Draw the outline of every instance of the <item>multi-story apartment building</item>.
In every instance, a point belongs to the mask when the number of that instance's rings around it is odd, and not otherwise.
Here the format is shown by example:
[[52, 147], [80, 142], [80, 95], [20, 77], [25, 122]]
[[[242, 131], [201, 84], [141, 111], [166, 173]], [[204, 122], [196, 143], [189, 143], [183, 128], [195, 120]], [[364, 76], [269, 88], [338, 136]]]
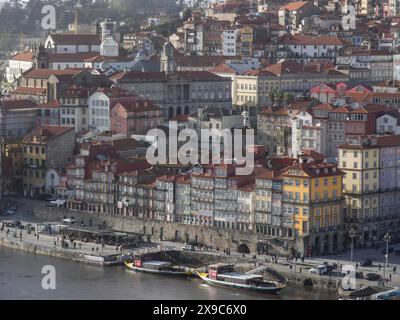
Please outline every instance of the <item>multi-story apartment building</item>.
[[12, 137], [21, 137], [25, 135], [36, 126], [37, 118], [39, 109], [36, 103], [30, 100], [4, 100], [0, 102], [0, 134], [3, 138]]
[[225, 56], [237, 56], [238, 52], [238, 39], [240, 35], [240, 31], [237, 29], [229, 29], [223, 31], [223, 35], [222, 54]]
[[38, 127], [25, 136], [22, 143], [23, 153], [23, 183], [24, 195], [33, 197], [43, 193], [49, 192], [46, 182], [46, 173], [48, 169], [53, 169], [58, 170], [64, 168], [69, 161], [72, 161], [73, 153], [75, 146], [75, 134], [73, 128], [47, 125]]
[[342, 247], [341, 243], [342, 231], [342, 180], [343, 172], [337, 168], [337, 166], [329, 163], [315, 162], [301, 162], [293, 165], [282, 172], [282, 181], [283, 198], [282, 203], [283, 211], [283, 215], [293, 215], [294, 238], [296, 242], [296, 250], [307, 255], [317, 255], [327, 253], [339, 252]]
[[76, 133], [80, 133], [85, 130], [88, 130], [89, 126], [88, 102], [88, 98], [94, 90], [89, 88], [79, 87], [73, 87], [68, 89], [60, 95], [59, 101], [60, 107], [60, 124], [64, 126], [74, 127]]
[[261, 111], [259, 113], [257, 117], [257, 143], [260, 144], [265, 145], [270, 155], [287, 155], [292, 154], [292, 120], [299, 111], [306, 110], [311, 107], [314, 103], [312, 100], [306, 99], [301, 99], [286, 106], [280, 107], [268, 107]]
[[301, 62], [307, 61], [311, 59], [328, 59], [334, 62], [334, 60], [344, 45], [343, 41], [334, 36], [321, 36], [299, 35], [286, 35], [279, 39], [277, 53], [277, 59], [289, 59]]
[[120, 133], [129, 137], [133, 134], [145, 134], [150, 130], [162, 124], [165, 118], [163, 109], [155, 105], [150, 101], [139, 98], [135, 101], [123, 102], [115, 104], [111, 109], [110, 116], [111, 126], [111, 130], [116, 133]]
[[58, 101], [57, 100], [53, 100], [46, 103], [38, 105], [39, 110], [38, 121], [38, 125], [60, 125], [60, 105]]
[[137, 101], [138, 97], [133, 93], [127, 90], [122, 89], [118, 88], [100, 88], [89, 96], [87, 100], [88, 104], [89, 125], [89, 129], [96, 132], [100, 132], [109, 131], [111, 128], [111, 120], [110, 122], [112, 108], [119, 102], [124, 102]]
[[282, 6], [280, 8], [278, 13], [279, 17], [279, 24], [285, 28], [285, 30], [290, 32], [298, 29], [300, 23], [302, 18], [309, 16], [318, 12], [318, 10], [314, 7], [314, 3], [311, 1], [299, 1], [297, 2], [292, 2]]
[[191, 175], [191, 213], [193, 221], [192, 225], [193, 224], [203, 226], [211, 227], [214, 223], [214, 181], [213, 175], [208, 173], [195, 173]]
[[292, 145], [291, 143], [292, 148], [291, 155], [297, 157], [301, 155], [304, 150], [313, 150], [319, 153], [326, 154], [326, 142], [327, 132], [326, 123], [320, 120], [312, 115], [312, 110], [302, 110], [297, 112], [292, 119]]
[[191, 178], [188, 176], [180, 176], [176, 181], [176, 208], [175, 221], [186, 224], [190, 224], [194, 223], [194, 218], [191, 212]]
[[118, 174], [118, 197], [121, 209], [124, 215], [136, 216], [140, 218], [155, 219], [153, 212], [153, 194], [156, 184], [154, 175], [146, 173], [141, 170], [132, 170], [130, 171], [126, 171]]
[[287, 212], [284, 216], [282, 205], [282, 179], [279, 173], [272, 170], [265, 170], [267, 171], [256, 176], [254, 189], [255, 197], [254, 217], [255, 219], [255, 229], [258, 234], [274, 237], [293, 238], [293, 215]]
[[176, 208], [176, 199], [177, 193], [175, 180], [179, 177], [173, 175], [171, 176], [163, 176], [156, 178], [156, 185], [153, 191], [153, 204], [154, 218], [155, 220], [170, 221], [172, 222], [175, 221]]
[[351, 67], [356, 69], [365, 69], [369, 71], [362, 80], [369, 81], [383, 81], [392, 80], [393, 74], [393, 54], [387, 50], [374, 50], [354, 49], [342, 53], [337, 56], [336, 60], [336, 64], [338, 69], [342, 66], [346, 66]]
[[206, 20], [196, 27], [196, 38], [197, 36], [196, 45], [196, 53], [199, 55], [221, 55], [223, 51], [223, 31], [230, 27], [230, 22], [228, 21], [210, 19], [206, 19]]
[[33, 66], [33, 52], [29, 51], [27, 52], [20, 52], [11, 56], [8, 61], [8, 65], [6, 68], [6, 74], [5, 72], [6, 80], [10, 83], [12, 83], [19, 79], [24, 72], [32, 68]]
[[303, 65], [293, 61], [285, 61], [257, 70], [251, 70], [243, 74], [237, 75], [233, 75], [233, 81], [232, 85], [236, 90], [233, 91], [232, 104], [237, 107], [248, 110], [251, 117], [256, 117], [257, 113], [261, 107], [270, 104], [270, 92], [274, 90], [283, 92], [297, 96], [305, 94], [311, 88], [323, 82], [330, 81], [344, 81], [348, 78], [347, 75], [332, 69], [326, 70], [320, 66]]
[[254, 214], [255, 204], [254, 181], [246, 185], [239, 186], [237, 190], [236, 215], [236, 226], [235, 224], [236, 229], [246, 232], [254, 232], [255, 228], [255, 223]]
[[116, 214], [129, 212], [130, 206], [135, 202], [127, 201], [129, 198], [120, 199], [119, 191], [119, 180], [120, 176], [127, 172], [149, 169], [150, 166], [144, 161], [137, 161], [129, 162], [123, 159], [115, 159], [113, 160], [98, 160], [93, 162], [88, 171], [88, 177], [84, 182], [83, 191], [84, 189], [84, 210], [100, 213]]
[[238, 45], [241, 58], [242, 57], [253, 57], [254, 47], [254, 29], [251, 25], [247, 25], [242, 27], [239, 31], [240, 31], [239, 43]]
[[[354, 240], [356, 246], [370, 245], [382, 239], [386, 232], [391, 233], [393, 237], [398, 237], [399, 225], [399, 219], [397, 213], [400, 208], [400, 198], [398, 192], [399, 185], [398, 181], [398, 157], [400, 153], [400, 143], [399, 136], [387, 136], [383, 137], [356, 137], [349, 139], [347, 143], [340, 146], [339, 159], [339, 165], [346, 174], [343, 183], [345, 200], [344, 209], [344, 216], [349, 230], [351, 228], [357, 232], [357, 236]], [[347, 234], [347, 244], [350, 241]]]

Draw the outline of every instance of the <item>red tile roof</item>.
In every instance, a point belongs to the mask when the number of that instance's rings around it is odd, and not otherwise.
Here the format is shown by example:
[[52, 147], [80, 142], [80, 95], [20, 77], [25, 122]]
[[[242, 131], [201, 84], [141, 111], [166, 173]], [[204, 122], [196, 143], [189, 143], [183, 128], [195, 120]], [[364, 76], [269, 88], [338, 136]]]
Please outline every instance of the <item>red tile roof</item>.
[[8, 59], [10, 60], [20, 61], [33, 62], [33, 52], [20, 52], [16, 54], [15, 54]]
[[221, 73], [236, 74], [236, 72], [235, 70], [224, 63], [222, 63], [216, 67], [209, 70], [209, 72], [216, 73]]
[[114, 105], [113, 107], [120, 105], [125, 108], [126, 112], [133, 112], [150, 111], [154, 111], [161, 110], [163, 109], [159, 107], [149, 100], [145, 100], [140, 98], [138, 98], [134, 100], [124, 101], [120, 102]]
[[19, 100], [5, 100], [4, 103], [1, 101], [0, 102], [0, 106], [6, 110], [25, 109], [37, 108], [37, 104], [31, 100], [27, 99], [23, 99]]
[[53, 108], [59, 108], [60, 106], [59, 102], [56, 100], [53, 100], [49, 101], [49, 102], [38, 105], [38, 108], [46, 109]]
[[66, 69], [62, 70], [44, 69], [30, 69], [23, 73], [23, 77], [26, 78], [30, 78], [47, 79], [52, 75], [58, 76], [67, 75], [73, 75], [77, 74], [83, 70], [81, 69]]
[[26, 136], [24, 137], [23, 141], [26, 142], [30, 142], [30, 137], [34, 136], [38, 136], [47, 138], [47, 139], [56, 137], [57, 136], [64, 134], [74, 129], [75, 128], [56, 125], [42, 125], [44, 126], [37, 127]]
[[[344, 174], [341, 170], [337, 168], [337, 166], [331, 163], [326, 163], [304, 162], [302, 163], [296, 163], [284, 170], [283, 174], [281, 175], [286, 176], [291, 176], [291, 175], [288, 171], [288, 170], [293, 169], [300, 169], [310, 177], [313, 178], [318, 177], [331, 176], [342, 175]], [[327, 172], [324, 170], [327, 169]]]
[[308, 1], [300, 1], [298, 2], [293, 2], [285, 5], [281, 7], [280, 6], [280, 10], [283, 10], [294, 11], [299, 9], [308, 3]]
[[12, 94], [31, 95], [42, 95], [46, 93], [46, 89], [42, 88], [24, 87], [19, 87], [12, 91]]
[[278, 42], [279, 44], [290, 45], [332, 45], [336, 46], [343, 45], [343, 42], [338, 37], [334, 36], [321, 36], [301, 35], [285, 35], [280, 38]]

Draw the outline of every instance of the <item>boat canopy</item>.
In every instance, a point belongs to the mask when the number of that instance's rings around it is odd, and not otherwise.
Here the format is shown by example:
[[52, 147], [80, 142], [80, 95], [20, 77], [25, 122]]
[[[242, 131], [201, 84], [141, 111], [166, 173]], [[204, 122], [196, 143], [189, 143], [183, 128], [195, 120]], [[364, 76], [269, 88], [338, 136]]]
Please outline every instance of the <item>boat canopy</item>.
[[248, 274], [239, 273], [235, 272], [233, 272], [229, 273], [219, 274], [219, 277], [224, 278], [232, 278], [245, 280], [262, 279], [263, 277], [262, 275]]

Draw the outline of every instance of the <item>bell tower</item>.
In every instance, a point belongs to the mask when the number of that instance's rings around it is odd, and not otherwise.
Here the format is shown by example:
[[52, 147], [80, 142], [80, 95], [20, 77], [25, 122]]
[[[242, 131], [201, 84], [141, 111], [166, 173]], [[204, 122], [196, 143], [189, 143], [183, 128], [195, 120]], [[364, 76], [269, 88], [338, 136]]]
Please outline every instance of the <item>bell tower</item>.
[[177, 66], [174, 55], [174, 48], [171, 42], [166, 42], [163, 47], [163, 52], [161, 53], [160, 62], [160, 70], [161, 72], [165, 72], [166, 74], [173, 73], [177, 71]]
[[41, 43], [39, 46], [34, 48], [34, 56], [33, 54], [34, 67], [38, 69], [48, 69], [49, 67], [48, 56], [46, 51], [43, 45]]

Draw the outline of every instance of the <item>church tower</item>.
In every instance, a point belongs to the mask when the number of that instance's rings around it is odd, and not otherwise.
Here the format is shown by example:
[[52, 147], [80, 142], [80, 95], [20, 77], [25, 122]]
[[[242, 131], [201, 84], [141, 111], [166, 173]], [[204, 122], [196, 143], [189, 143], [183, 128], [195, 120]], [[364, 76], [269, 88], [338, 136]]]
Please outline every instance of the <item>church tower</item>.
[[160, 61], [160, 70], [161, 72], [165, 72], [167, 74], [173, 73], [177, 71], [177, 64], [175, 60], [174, 53], [174, 48], [171, 42], [166, 42], [163, 46], [163, 50], [161, 54]]
[[47, 69], [49, 68], [49, 64], [47, 52], [42, 44], [38, 45], [40, 46], [34, 48], [34, 53], [33, 57], [34, 67], [38, 69]]

